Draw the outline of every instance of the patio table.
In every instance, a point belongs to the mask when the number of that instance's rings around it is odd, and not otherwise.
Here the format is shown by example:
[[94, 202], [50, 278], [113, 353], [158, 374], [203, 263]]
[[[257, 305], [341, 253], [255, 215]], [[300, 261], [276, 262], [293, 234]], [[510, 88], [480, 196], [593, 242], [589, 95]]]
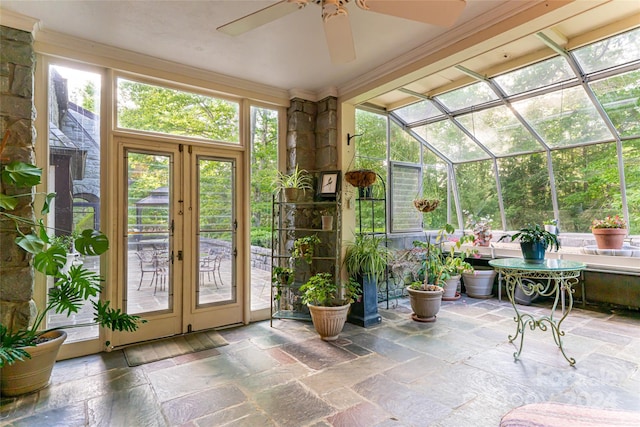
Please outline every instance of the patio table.
[[[562, 337], [566, 334], [561, 328], [562, 323], [570, 313], [573, 306], [573, 286], [578, 284], [581, 271], [586, 268], [586, 264], [574, 261], [557, 259], [545, 259], [543, 263], [530, 263], [521, 258], [492, 259], [489, 263], [499, 273], [505, 281], [507, 295], [516, 313], [514, 320], [517, 324], [516, 334], [509, 337], [509, 342], [513, 342], [519, 335], [520, 341], [518, 351], [514, 353], [514, 359], [519, 359], [524, 343], [524, 333], [527, 326], [532, 330], [538, 328], [542, 331], [551, 330], [555, 342], [570, 365], [574, 366], [576, 362], [574, 358], [569, 358], [565, 353], [562, 342]], [[553, 296], [554, 300], [550, 314], [537, 317], [529, 313], [521, 313], [516, 304], [514, 296], [516, 287], [518, 287], [527, 295]], [[559, 320], [554, 317], [559, 301], [561, 301], [562, 315]], [[565, 292], [568, 298], [568, 303], [565, 307]]]

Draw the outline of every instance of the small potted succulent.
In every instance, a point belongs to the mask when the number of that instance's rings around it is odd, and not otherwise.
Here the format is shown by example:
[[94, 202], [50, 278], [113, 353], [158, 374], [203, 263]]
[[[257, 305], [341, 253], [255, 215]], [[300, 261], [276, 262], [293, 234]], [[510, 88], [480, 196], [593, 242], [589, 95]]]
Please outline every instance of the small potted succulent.
[[618, 215], [613, 216], [608, 216], [603, 219], [594, 219], [592, 222], [591, 230], [595, 238], [598, 249], [614, 249], [618, 250], [622, 248], [623, 244], [628, 232], [626, 221]]

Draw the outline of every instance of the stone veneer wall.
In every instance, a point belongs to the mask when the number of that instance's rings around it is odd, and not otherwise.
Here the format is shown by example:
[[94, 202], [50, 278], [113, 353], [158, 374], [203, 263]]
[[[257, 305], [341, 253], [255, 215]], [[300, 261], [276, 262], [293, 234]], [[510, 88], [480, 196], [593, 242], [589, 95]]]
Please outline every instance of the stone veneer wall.
[[[35, 115], [33, 100], [33, 78], [35, 66], [35, 55], [33, 49], [33, 38], [31, 33], [6, 27], [0, 26], [0, 133], [3, 139], [8, 135], [7, 143], [0, 156], [3, 164], [17, 160], [31, 163], [35, 163], [34, 145], [35, 133], [33, 122]], [[34, 272], [31, 266], [31, 257], [13, 243], [16, 235], [14, 222], [0, 218], [0, 322], [9, 328], [26, 326], [36, 307], [32, 301]], [[13, 214], [27, 218], [34, 218], [32, 198], [24, 197]], [[8, 194], [20, 194], [31, 190], [13, 188], [0, 183], [0, 192]]]
[[337, 99], [333, 97], [327, 97], [320, 101], [314, 102], [296, 98], [292, 99], [288, 110], [287, 151], [286, 169], [289, 171], [294, 169], [297, 164], [299, 168], [314, 172], [332, 170], [336, 170], [338, 166], [337, 135]]

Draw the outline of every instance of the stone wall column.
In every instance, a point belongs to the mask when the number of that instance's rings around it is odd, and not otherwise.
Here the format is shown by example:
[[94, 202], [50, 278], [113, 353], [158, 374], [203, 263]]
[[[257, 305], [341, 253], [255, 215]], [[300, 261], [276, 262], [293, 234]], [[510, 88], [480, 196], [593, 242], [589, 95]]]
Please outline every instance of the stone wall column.
[[309, 101], [298, 98], [294, 98], [291, 102], [287, 115], [288, 120], [287, 137], [287, 152], [286, 171], [294, 170], [296, 165], [301, 169], [312, 171], [316, 169], [315, 161], [316, 139], [315, 133], [316, 121], [317, 107], [314, 102]]
[[314, 102], [296, 98], [292, 99], [288, 112], [287, 147], [287, 157], [286, 168], [289, 172], [297, 165], [302, 169], [315, 172], [338, 169], [337, 128], [337, 97], [327, 97], [320, 101]]
[[[31, 163], [35, 162], [34, 148], [35, 138], [34, 120], [35, 114], [33, 95], [33, 79], [35, 67], [35, 55], [33, 49], [33, 38], [31, 33], [0, 25], [0, 104], [0, 134], [6, 144], [0, 155], [2, 164], [6, 164], [16, 160]], [[27, 325], [34, 313], [33, 292], [34, 274], [29, 254], [14, 244], [16, 234], [14, 222], [0, 217], [0, 322], [10, 328], [20, 328]], [[14, 214], [30, 219], [34, 218], [33, 197], [22, 197]], [[7, 194], [22, 194], [32, 192], [32, 188], [17, 188], [6, 186], [0, 182], [0, 192]]]
[[337, 99], [334, 97], [328, 97], [318, 102], [318, 109], [316, 123], [316, 169], [322, 171], [338, 169], [338, 157], [337, 136], [338, 132], [337, 125], [338, 120], [337, 113]]

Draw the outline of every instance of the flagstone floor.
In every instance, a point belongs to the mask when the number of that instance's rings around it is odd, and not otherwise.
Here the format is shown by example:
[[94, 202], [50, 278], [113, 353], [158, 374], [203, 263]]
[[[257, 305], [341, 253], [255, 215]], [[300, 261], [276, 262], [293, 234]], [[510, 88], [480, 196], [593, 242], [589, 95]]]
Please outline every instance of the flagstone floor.
[[[288, 320], [268, 321], [220, 331], [230, 345], [132, 368], [127, 366], [121, 350], [58, 362], [54, 369], [51, 385], [40, 392], [14, 399], [6, 397], [0, 401], [0, 425], [17, 426], [293, 426], [382, 426], [432, 426], [471, 427], [498, 426], [502, 416], [514, 408], [530, 403], [559, 402], [592, 407], [640, 411], [640, 312], [600, 312], [575, 308], [566, 321], [564, 344], [567, 354], [577, 359], [576, 366], [571, 368], [555, 345], [550, 332], [527, 330], [520, 360], [514, 361], [515, 346], [507, 338], [515, 332], [512, 306], [506, 301], [469, 299], [465, 296], [454, 302], [444, 302], [435, 323], [418, 323], [409, 319], [411, 311], [405, 298], [389, 310], [381, 308], [383, 324], [366, 329], [347, 324], [339, 340], [332, 344], [319, 340], [310, 323]], [[533, 314], [549, 311], [543, 303], [521, 309]]]

